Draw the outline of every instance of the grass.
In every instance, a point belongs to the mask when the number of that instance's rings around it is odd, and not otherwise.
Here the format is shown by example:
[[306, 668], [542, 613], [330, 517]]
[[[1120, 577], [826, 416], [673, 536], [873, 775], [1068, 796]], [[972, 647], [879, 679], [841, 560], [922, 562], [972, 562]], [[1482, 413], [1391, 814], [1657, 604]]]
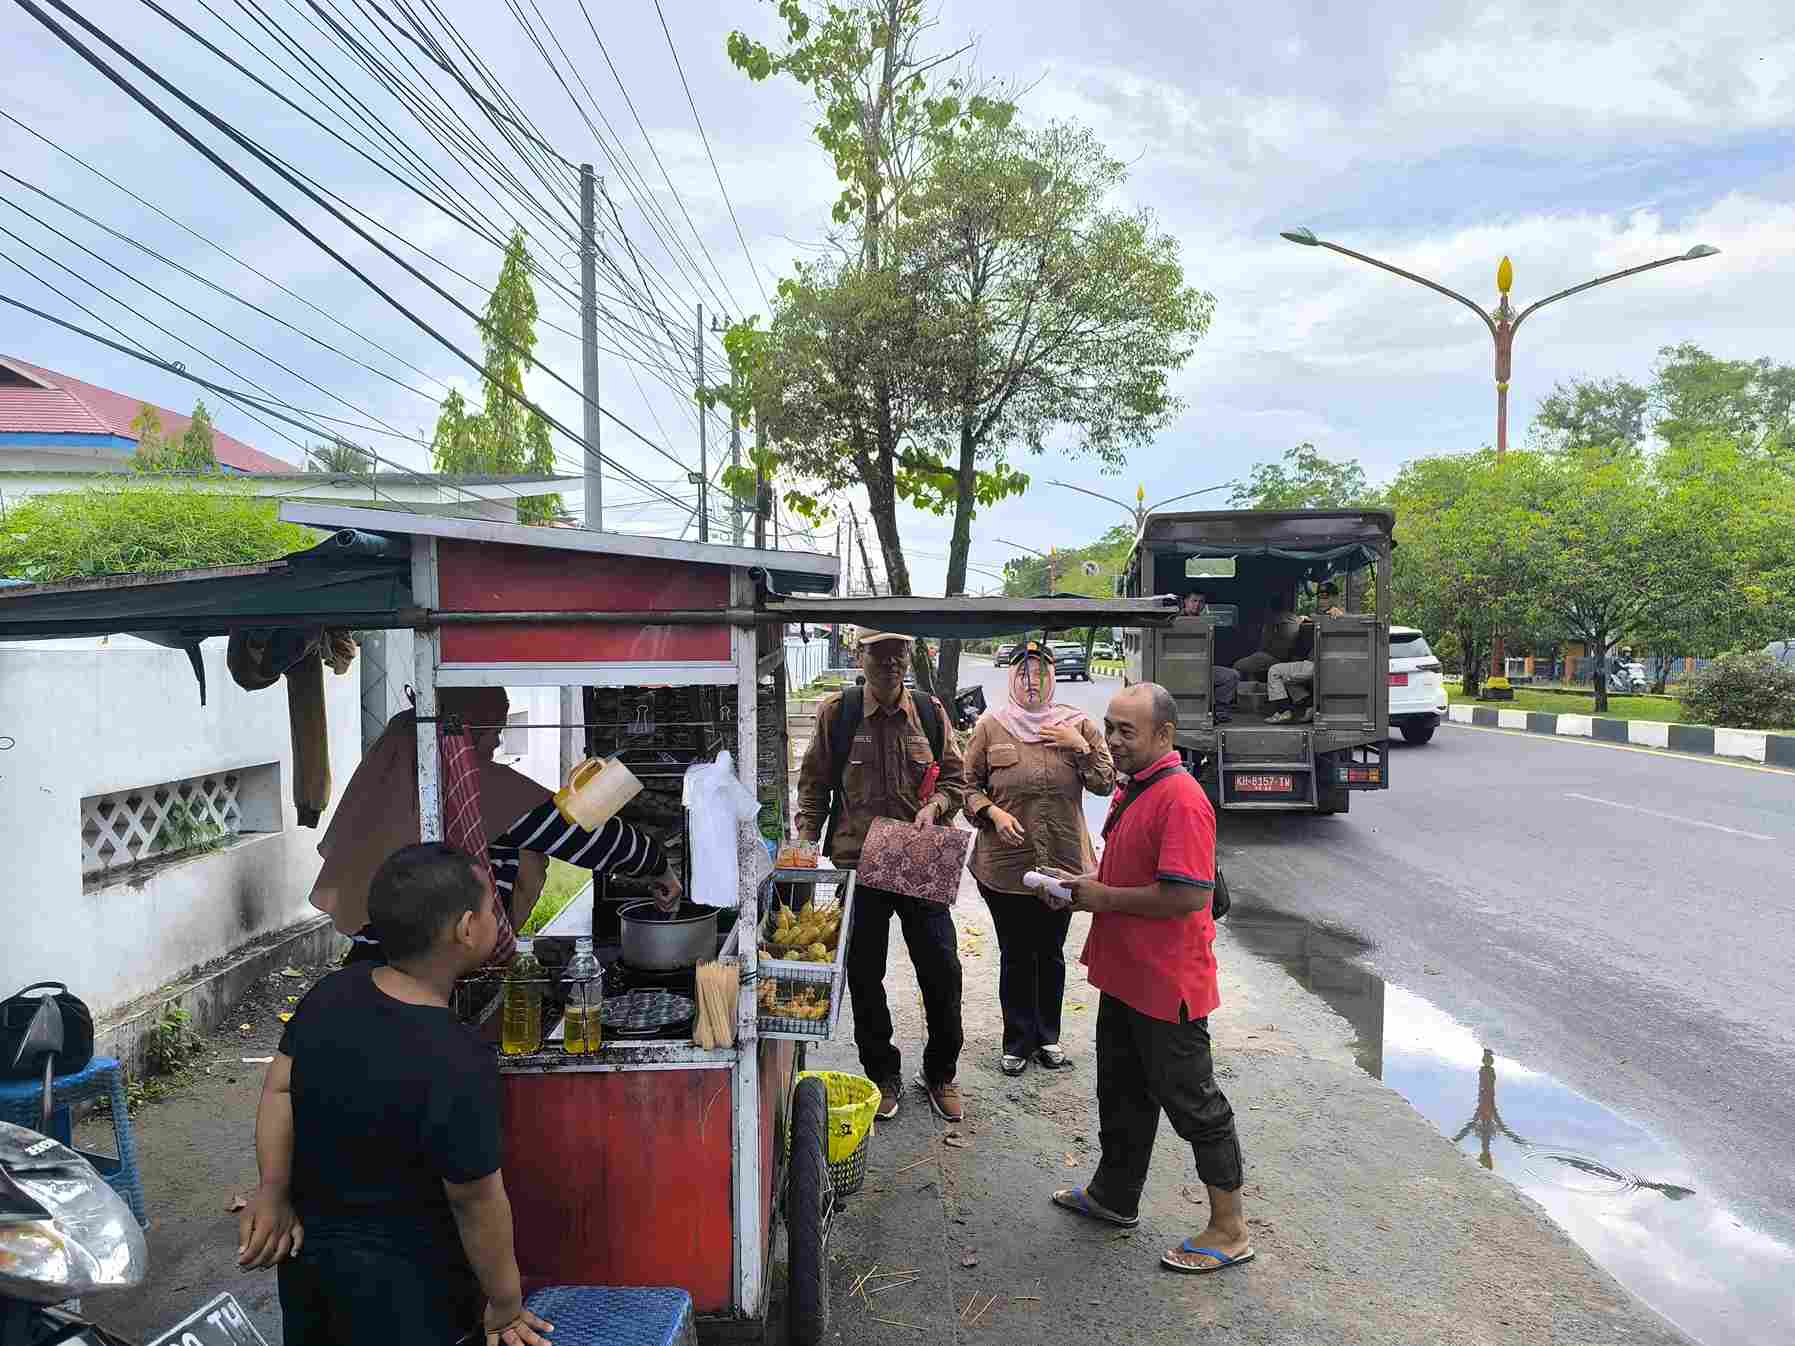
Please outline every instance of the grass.
[[[1456, 686], [1448, 684], [1450, 701], [1454, 704], [1483, 705], [1544, 713], [1591, 715], [1595, 713], [1593, 696], [1561, 691], [1538, 691], [1516, 686], [1513, 702], [1482, 702], [1466, 695]], [[1611, 694], [1605, 718], [1632, 719], [1670, 723], [1685, 722], [1681, 704], [1674, 697], [1643, 694]]]
[[590, 871], [551, 858], [548, 863], [548, 872], [542, 894], [520, 934], [533, 936], [559, 916], [591, 879]]

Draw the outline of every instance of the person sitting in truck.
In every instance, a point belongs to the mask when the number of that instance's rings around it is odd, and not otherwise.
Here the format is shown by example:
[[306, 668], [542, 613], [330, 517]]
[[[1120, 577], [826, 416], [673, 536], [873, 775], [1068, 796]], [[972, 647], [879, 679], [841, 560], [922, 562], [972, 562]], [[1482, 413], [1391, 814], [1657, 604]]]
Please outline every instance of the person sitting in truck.
[[[1314, 642], [1313, 618], [1305, 615], [1301, 620], [1296, 651], [1303, 657], [1274, 664], [1267, 670], [1268, 702], [1272, 709], [1265, 721], [1270, 724], [1313, 721], [1312, 692], [1315, 668], [1312, 657]], [[1317, 605], [1326, 616], [1343, 617], [1344, 611], [1340, 605], [1338, 587], [1327, 581], [1318, 590]]]
[[1272, 665], [1305, 657], [1296, 647], [1304, 632], [1303, 621], [1288, 609], [1288, 597], [1279, 591], [1271, 596], [1261, 637], [1261, 649], [1238, 660], [1232, 665], [1241, 678], [1250, 681], [1265, 681]]
[[[1222, 724], [1231, 722], [1242, 675], [1235, 669], [1218, 663], [1213, 667], [1213, 708], [1215, 724]], [[1203, 594], [1193, 592], [1184, 597], [1181, 607], [1181, 615], [1185, 618], [1198, 618], [1203, 614], [1207, 601]]]

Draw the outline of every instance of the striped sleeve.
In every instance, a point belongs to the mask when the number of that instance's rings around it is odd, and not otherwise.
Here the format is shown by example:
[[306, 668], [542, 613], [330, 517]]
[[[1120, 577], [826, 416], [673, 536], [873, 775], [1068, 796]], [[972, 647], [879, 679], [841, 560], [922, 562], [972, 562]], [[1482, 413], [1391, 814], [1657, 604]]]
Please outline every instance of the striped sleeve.
[[596, 831], [588, 831], [562, 817], [551, 799], [531, 810], [492, 842], [495, 849], [530, 850], [591, 871], [629, 875], [660, 874], [668, 867], [666, 857], [660, 846], [643, 831], [614, 817]]

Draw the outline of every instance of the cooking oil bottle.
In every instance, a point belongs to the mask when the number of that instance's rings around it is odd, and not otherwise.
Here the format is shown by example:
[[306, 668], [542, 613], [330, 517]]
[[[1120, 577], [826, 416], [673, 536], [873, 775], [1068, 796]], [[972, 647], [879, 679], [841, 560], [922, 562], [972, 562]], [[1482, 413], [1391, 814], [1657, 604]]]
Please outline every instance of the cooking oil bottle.
[[533, 952], [533, 939], [520, 937], [516, 941], [516, 954], [506, 971], [502, 1010], [501, 1052], [506, 1055], [520, 1055], [534, 1053], [540, 1049], [542, 1040], [542, 1008], [544, 971]]
[[571, 1055], [589, 1054], [598, 1050], [602, 1042], [601, 1016], [603, 999], [600, 965], [593, 952], [591, 937], [576, 937], [574, 956], [565, 969], [563, 983], [565, 992], [564, 1031], [564, 1052]]

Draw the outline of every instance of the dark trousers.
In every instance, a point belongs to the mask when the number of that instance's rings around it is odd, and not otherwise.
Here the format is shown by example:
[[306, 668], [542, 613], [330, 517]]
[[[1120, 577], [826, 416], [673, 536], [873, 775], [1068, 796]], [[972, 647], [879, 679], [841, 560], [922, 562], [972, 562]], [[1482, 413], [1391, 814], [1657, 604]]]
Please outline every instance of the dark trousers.
[[1163, 1109], [1177, 1134], [1192, 1145], [1199, 1176], [1206, 1186], [1234, 1192], [1243, 1185], [1242, 1161], [1231, 1107], [1215, 1083], [1207, 1019], [1170, 1023], [1141, 1013], [1106, 993], [1100, 999], [1096, 1044], [1101, 1160], [1088, 1192], [1091, 1199], [1121, 1216], [1137, 1215]]
[[999, 993], [1004, 1025], [1004, 1055], [1027, 1059], [1041, 1047], [1059, 1043], [1065, 980], [1064, 946], [1071, 920], [1071, 910], [1054, 911], [1031, 894], [1012, 894], [994, 891], [981, 884], [979, 888], [991, 911], [1000, 949]]
[[379, 1232], [353, 1229], [317, 1228], [308, 1223], [301, 1256], [280, 1264], [277, 1275], [286, 1346], [392, 1346], [401, 1341], [447, 1346], [476, 1337], [484, 1299], [465, 1260], [445, 1248], [432, 1255], [421, 1255], [417, 1244]]
[[919, 982], [928, 1032], [922, 1067], [931, 1084], [953, 1081], [963, 1043], [962, 1013], [962, 976], [957, 947], [957, 931], [948, 907], [865, 886], [857, 887], [846, 961], [846, 975], [852, 1003], [856, 1043], [863, 1068], [869, 1078], [878, 1084], [903, 1077], [901, 1055], [894, 1042], [894, 1027], [884, 986], [892, 916], [896, 915]]

